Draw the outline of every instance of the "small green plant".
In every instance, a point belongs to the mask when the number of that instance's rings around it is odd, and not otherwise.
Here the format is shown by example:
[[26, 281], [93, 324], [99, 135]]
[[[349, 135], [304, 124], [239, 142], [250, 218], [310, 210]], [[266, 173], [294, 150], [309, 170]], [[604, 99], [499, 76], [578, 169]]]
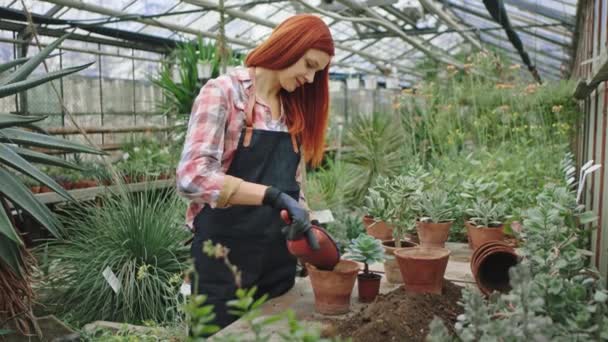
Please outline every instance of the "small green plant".
[[380, 189], [370, 188], [367, 195], [365, 197], [365, 204], [364, 209], [367, 215], [371, 216], [376, 222], [383, 221], [387, 222], [391, 220], [394, 216], [394, 210], [389, 193]]
[[346, 249], [349, 259], [364, 263], [364, 269], [363, 273], [366, 277], [373, 273], [369, 271], [369, 264], [383, 262], [385, 259], [385, 254], [384, 249], [380, 240], [366, 234], [360, 234], [357, 238], [352, 240], [350, 244]]
[[478, 198], [471, 208], [466, 209], [466, 213], [470, 216], [469, 220], [477, 227], [499, 227], [504, 224], [505, 220], [509, 217], [506, 213], [506, 206], [501, 203], [494, 203], [490, 200], [482, 198]]
[[446, 191], [442, 191], [438, 189], [431, 189], [420, 193], [420, 194], [415, 197], [414, 203], [414, 207], [420, 221], [436, 223], [446, 222], [454, 220], [455, 216], [455, 206], [451, 199], [451, 194]]

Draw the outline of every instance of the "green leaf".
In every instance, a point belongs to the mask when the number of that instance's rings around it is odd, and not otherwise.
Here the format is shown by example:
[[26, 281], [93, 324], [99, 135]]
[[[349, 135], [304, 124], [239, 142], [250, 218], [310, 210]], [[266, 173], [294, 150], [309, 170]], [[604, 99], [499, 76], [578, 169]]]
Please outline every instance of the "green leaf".
[[21, 157], [15, 152], [3, 144], [0, 144], [0, 162], [13, 168], [24, 174], [29, 176], [39, 181], [53, 190], [66, 199], [72, 201], [74, 200], [72, 196], [55, 181], [47, 175], [39, 170]]
[[[32, 57], [24, 57], [16, 59], [15, 59], [6, 63], [0, 64], [0, 74], [10, 69], [15, 66], [20, 65], [28, 61]], [[61, 54], [53, 54], [46, 57], [48, 58], [55, 57]]]
[[18, 126], [38, 121], [44, 120], [48, 116], [26, 116], [22, 115], [4, 114], [0, 114], [0, 128], [10, 127], [14, 126]]
[[0, 329], [0, 336], [5, 335], [7, 335], [13, 333], [14, 331], [7, 329]]
[[7, 237], [19, 245], [24, 245], [21, 239], [15, 230], [15, 229], [6, 212], [3, 208], [0, 208], [0, 233]]
[[73, 169], [75, 170], [84, 171], [84, 169], [73, 163], [67, 161], [61, 158], [34, 151], [27, 149], [11, 146], [8, 147], [25, 159], [30, 162], [34, 162], [49, 165], [56, 166]]
[[26, 79], [27, 77], [47, 56], [67, 38], [70, 34], [68, 33], [48, 45], [44, 48], [36, 55], [32, 57], [24, 64], [20, 67], [14, 72], [8, 75], [0, 81], [0, 86], [19, 81]]
[[56, 237], [60, 237], [59, 228], [61, 228], [61, 223], [57, 220], [52, 212], [44, 205], [40, 203], [18, 177], [0, 167], [0, 191], [13, 203], [28, 213]]
[[592, 211], [586, 211], [579, 216], [580, 224], [584, 224], [583, 225], [597, 220], [598, 218], [597, 214], [596, 216]]
[[16, 273], [20, 276], [23, 276], [21, 268], [22, 262], [20, 253], [16, 244], [12, 242], [12, 240], [0, 238], [0, 259], [4, 262]]
[[6, 128], [4, 129], [0, 129], [0, 142], [19, 144], [30, 146], [34, 146], [46, 148], [55, 149], [73, 152], [77, 152], [97, 154], [103, 154], [105, 153], [92, 147], [72, 142], [61, 138], [57, 138], [47, 135], [29, 132], [23, 130], [10, 128]]
[[89, 67], [93, 62], [79, 66], [68, 68], [52, 72], [42, 75], [9, 84], [0, 86], [0, 98], [12, 95], [37, 86], [41, 84], [46, 83], [53, 80], [79, 71]]

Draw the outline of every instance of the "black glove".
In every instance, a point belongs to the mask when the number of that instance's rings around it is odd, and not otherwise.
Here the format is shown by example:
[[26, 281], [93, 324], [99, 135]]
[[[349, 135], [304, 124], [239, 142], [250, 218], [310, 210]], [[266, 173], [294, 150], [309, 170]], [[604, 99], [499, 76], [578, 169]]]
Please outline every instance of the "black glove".
[[311, 229], [310, 217], [308, 211], [301, 206], [297, 201], [288, 195], [273, 187], [268, 187], [263, 198], [263, 204], [268, 205], [279, 210], [287, 210], [291, 222], [281, 230], [288, 240], [297, 240], [305, 234], [312, 249], [315, 250], [319, 248], [318, 242]]

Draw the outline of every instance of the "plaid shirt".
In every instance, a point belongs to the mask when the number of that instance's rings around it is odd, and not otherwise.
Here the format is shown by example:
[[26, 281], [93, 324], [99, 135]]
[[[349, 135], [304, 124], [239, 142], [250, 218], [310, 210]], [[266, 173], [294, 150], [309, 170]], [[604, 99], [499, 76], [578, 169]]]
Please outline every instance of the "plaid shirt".
[[[230, 73], [208, 81], [201, 90], [194, 103], [185, 140], [184, 148], [177, 169], [176, 178], [178, 193], [190, 201], [186, 216], [186, 224], [191, 228], [195, 217], [205, 205], [209, 205], [213, 208], [221, 207], [220, 202], [226, 202], [229, 198], [220, 198], [226, 195], [226, 188], [231, 180], [234, 186], [234, 178], [226, 175], [228, 169], [234, 157], [245, 121], [245, 110], [252, 81], [247, 68], [238, 68]], [[279, 120], [272, 120], [270, 107], [258, 99], [254, 107], [254, 129], [278, 131], [288, 131], [282, 107]], [[301, 184], [302, 162], [297, 170], [296, 179]], [[301, 194], [300, 199], [304, 199]]]

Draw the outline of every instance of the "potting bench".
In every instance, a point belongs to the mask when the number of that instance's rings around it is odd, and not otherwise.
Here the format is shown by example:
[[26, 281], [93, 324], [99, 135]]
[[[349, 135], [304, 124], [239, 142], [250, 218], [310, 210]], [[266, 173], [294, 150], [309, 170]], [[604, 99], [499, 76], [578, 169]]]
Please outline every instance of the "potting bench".
[[[351, 297], [351, 311], [347, 314], [335, 316], [327, 316], [316, 313], [314, 306], [314, 296], [309, 277], [296, 278], [296, 285], [284, 295], [270, 300], [262, 306], [263, 315], [272, 315], [282, 313], [289, 309], [294, 311], [299, 321], [324, 329], [322, 322], [326, 318], [337, 319], [347, 318], [359, 311], [361, 307], [369, 304], [358, 303], [357, 285], [355, 284]], [[469, 263], [472, 252], [465, 243], [447, 243], [446, 247], [452, 251], [444, 278], [462, 286], [476, 286], [471, 272]], [[245, 341], [251, 332], [243, 320], [238, 320], [215, 335], [220, 336], [225, 336], [229, 334], [237, 336], [242, 336]], [[284, 320], [268, 327], [266, 332], [272, 333], [272, 340], [280, 340], [278, 333], [287, 331], [286, 321]], [[380, 293], [387, 293], [402, 285], [388, 283], [383, 275], [380, 289]], [[374, 271], [384, 272], [383, 264], [374, 264], [369, 267]]]

